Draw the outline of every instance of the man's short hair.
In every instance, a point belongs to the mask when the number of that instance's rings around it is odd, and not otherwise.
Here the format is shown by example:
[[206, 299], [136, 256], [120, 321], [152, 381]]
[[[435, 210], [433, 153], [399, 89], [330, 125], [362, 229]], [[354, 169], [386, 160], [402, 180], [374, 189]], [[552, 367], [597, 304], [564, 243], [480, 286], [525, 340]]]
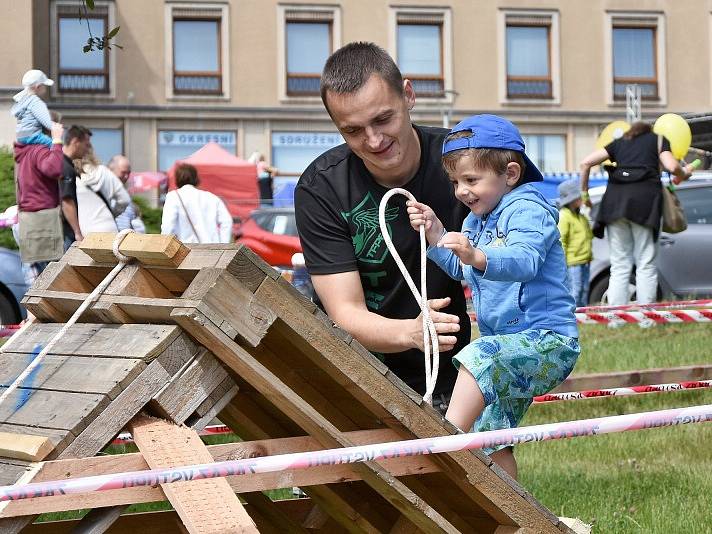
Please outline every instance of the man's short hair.
[[179, 188], [185, 185], [189, 185], [196, 186], [199, 184], [198, 172], [196, 168], [192, 165], [188, 164], [181, 164], [175, 169], [175, 174], [176, 186]]
[[373, 43], [367, 42], [354, 42], [346, 45], [335, 52], [327, 59], [320, 79], [320, 92], [325, 108], [329, 111], [326, 99], [328, 91], [339, 94], [356, 92], [366, 83], [372, 74], [377, 74], [399, 95], [403, 95], [403, 79], [400, 71], [392, 58], [385, 50]]
[[86, 137], [91, 137], [92, 133], [90, 129], [83, 126], [77, 125], [73, 125], [65, 131], [64, 136], [64, 144], [69, 145], [72, 140], [77, 139], [82, 140]]

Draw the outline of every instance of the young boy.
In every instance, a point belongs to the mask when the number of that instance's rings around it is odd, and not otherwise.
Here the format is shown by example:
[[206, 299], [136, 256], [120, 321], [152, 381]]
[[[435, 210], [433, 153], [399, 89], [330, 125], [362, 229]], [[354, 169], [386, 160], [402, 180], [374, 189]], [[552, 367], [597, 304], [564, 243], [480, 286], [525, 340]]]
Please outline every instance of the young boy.
[[[542, 180], [542, 175], [525, 154], [523, 141], [515, 126], [501, 117], [490, 115], [477, 115], [460, 122], [445, 139], [442, 150], [444, 166], [450, 177], [457, 198], [471, 209], [460, 232], [447, 232], [430, 207], [421, 203], [408, 201], [410, 224], [416, 229], [424, 223], [429, 245], [428, 256], [454, 279], [467, 281], [471, 288], [481, 337], [472, 342], [453, 358], [458, 375], [446, 418], [461, 429], [480, 431], [517, 427], [535, 396], [551, 390], [564, 380], [572, 370], [580, 352], [573, 300], [565, 285], [566, 265], [557, 227], [558, 213], [530, 183]], [[510, 446], [484, 450], [513, 477], [517, 477], [517, 466]]]
[[588, 302], [590, 263], [593, 257], [592, 250], [592, 244], [593, 234], [587, 217], [580, 212], [582, 202], [580, 185], [577, 179], [570, 179], [559, 184], [558, 188], [560, 209], [558, 226], [565, 255], [568, 272], [567, 282], [569, 290], [575, 301], [576, 306], [586, 306]]
[[40, 98], [46, 91], [46, 86], [52, 86], [54, 82], [50, 79], [40, 70], [29, 70], [24, 75], [22, 80], [23, 90], [12, 97], [16, 103], [11, 107], [11, 112], [17, 121], [16, 132], [16, 139], [18, 144], [44, 144], [51, 148], [52, 142], [51, 138], [43, 132], [43, 128], [50, 132], [52, 128], [52, 122], [49, 111], [44, 101]]

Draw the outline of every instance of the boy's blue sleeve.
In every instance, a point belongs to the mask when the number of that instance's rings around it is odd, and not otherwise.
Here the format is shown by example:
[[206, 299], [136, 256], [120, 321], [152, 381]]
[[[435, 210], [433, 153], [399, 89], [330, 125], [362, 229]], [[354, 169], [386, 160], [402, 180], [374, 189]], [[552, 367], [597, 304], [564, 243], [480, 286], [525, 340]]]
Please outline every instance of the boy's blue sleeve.
[[505, 235], [505, 246], [482, 246], [478, 247], [487, 255], [487, 265], [483, 275], [484, 279], [500, 281], [515, 281], [524, 282], [534, 279], [546, 258], [547, 252], [555, 240], [559, 239], [559, 233], [555, 219], [544, 207], [531, 203], [525, 208], [518, 208], [509, 216], [504, 229]]
[[427, 257], [433, 261], [452, 278], [456, 280], [463, 280], [464, 278], [462, 266], [460, 259], [449, 249], [442, 247], [429, 246], [427, 252]]

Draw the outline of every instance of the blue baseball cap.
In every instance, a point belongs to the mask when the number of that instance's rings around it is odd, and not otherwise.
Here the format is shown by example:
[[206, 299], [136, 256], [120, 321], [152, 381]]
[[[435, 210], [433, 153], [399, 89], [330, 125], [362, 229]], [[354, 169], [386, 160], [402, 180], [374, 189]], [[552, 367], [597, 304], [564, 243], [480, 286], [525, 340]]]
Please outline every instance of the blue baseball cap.
[[470, 131], [473, 135], [444, 142], [442, 150], [443, 155], [459, 150], [484, 148], [513, 150], [521, 153], [526, 164], [526, 168], [519, 184], [531, 182], [544, 181], [541, 173], [525, 153], [525, 144], [517, 128], [509, 121], [499, 116], [488, 114], [481, 114], [466, 118], [455, 126], [450, 133], [465, 131]]

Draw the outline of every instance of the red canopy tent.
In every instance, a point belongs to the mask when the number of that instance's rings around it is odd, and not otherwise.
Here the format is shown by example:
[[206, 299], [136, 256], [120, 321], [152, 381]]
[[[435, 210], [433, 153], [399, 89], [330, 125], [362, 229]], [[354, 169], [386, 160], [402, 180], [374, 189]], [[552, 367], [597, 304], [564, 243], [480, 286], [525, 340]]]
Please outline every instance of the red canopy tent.
[[224, 201], [233, 217], [239, 216], [242, 220], [247, 219], [251, 212], [259, 206], [259, 196], [256, 165], [248, 162], [230, 153], [214, 142], [209, 142], [189, 157], [175, 162], [168, 172], [169, 189], [175, 189], [175, 169], [179, 164], [187, 163], [196, 167], [198, 171], [200, 182], [199, 188], [212, 192], [218, 196]]

